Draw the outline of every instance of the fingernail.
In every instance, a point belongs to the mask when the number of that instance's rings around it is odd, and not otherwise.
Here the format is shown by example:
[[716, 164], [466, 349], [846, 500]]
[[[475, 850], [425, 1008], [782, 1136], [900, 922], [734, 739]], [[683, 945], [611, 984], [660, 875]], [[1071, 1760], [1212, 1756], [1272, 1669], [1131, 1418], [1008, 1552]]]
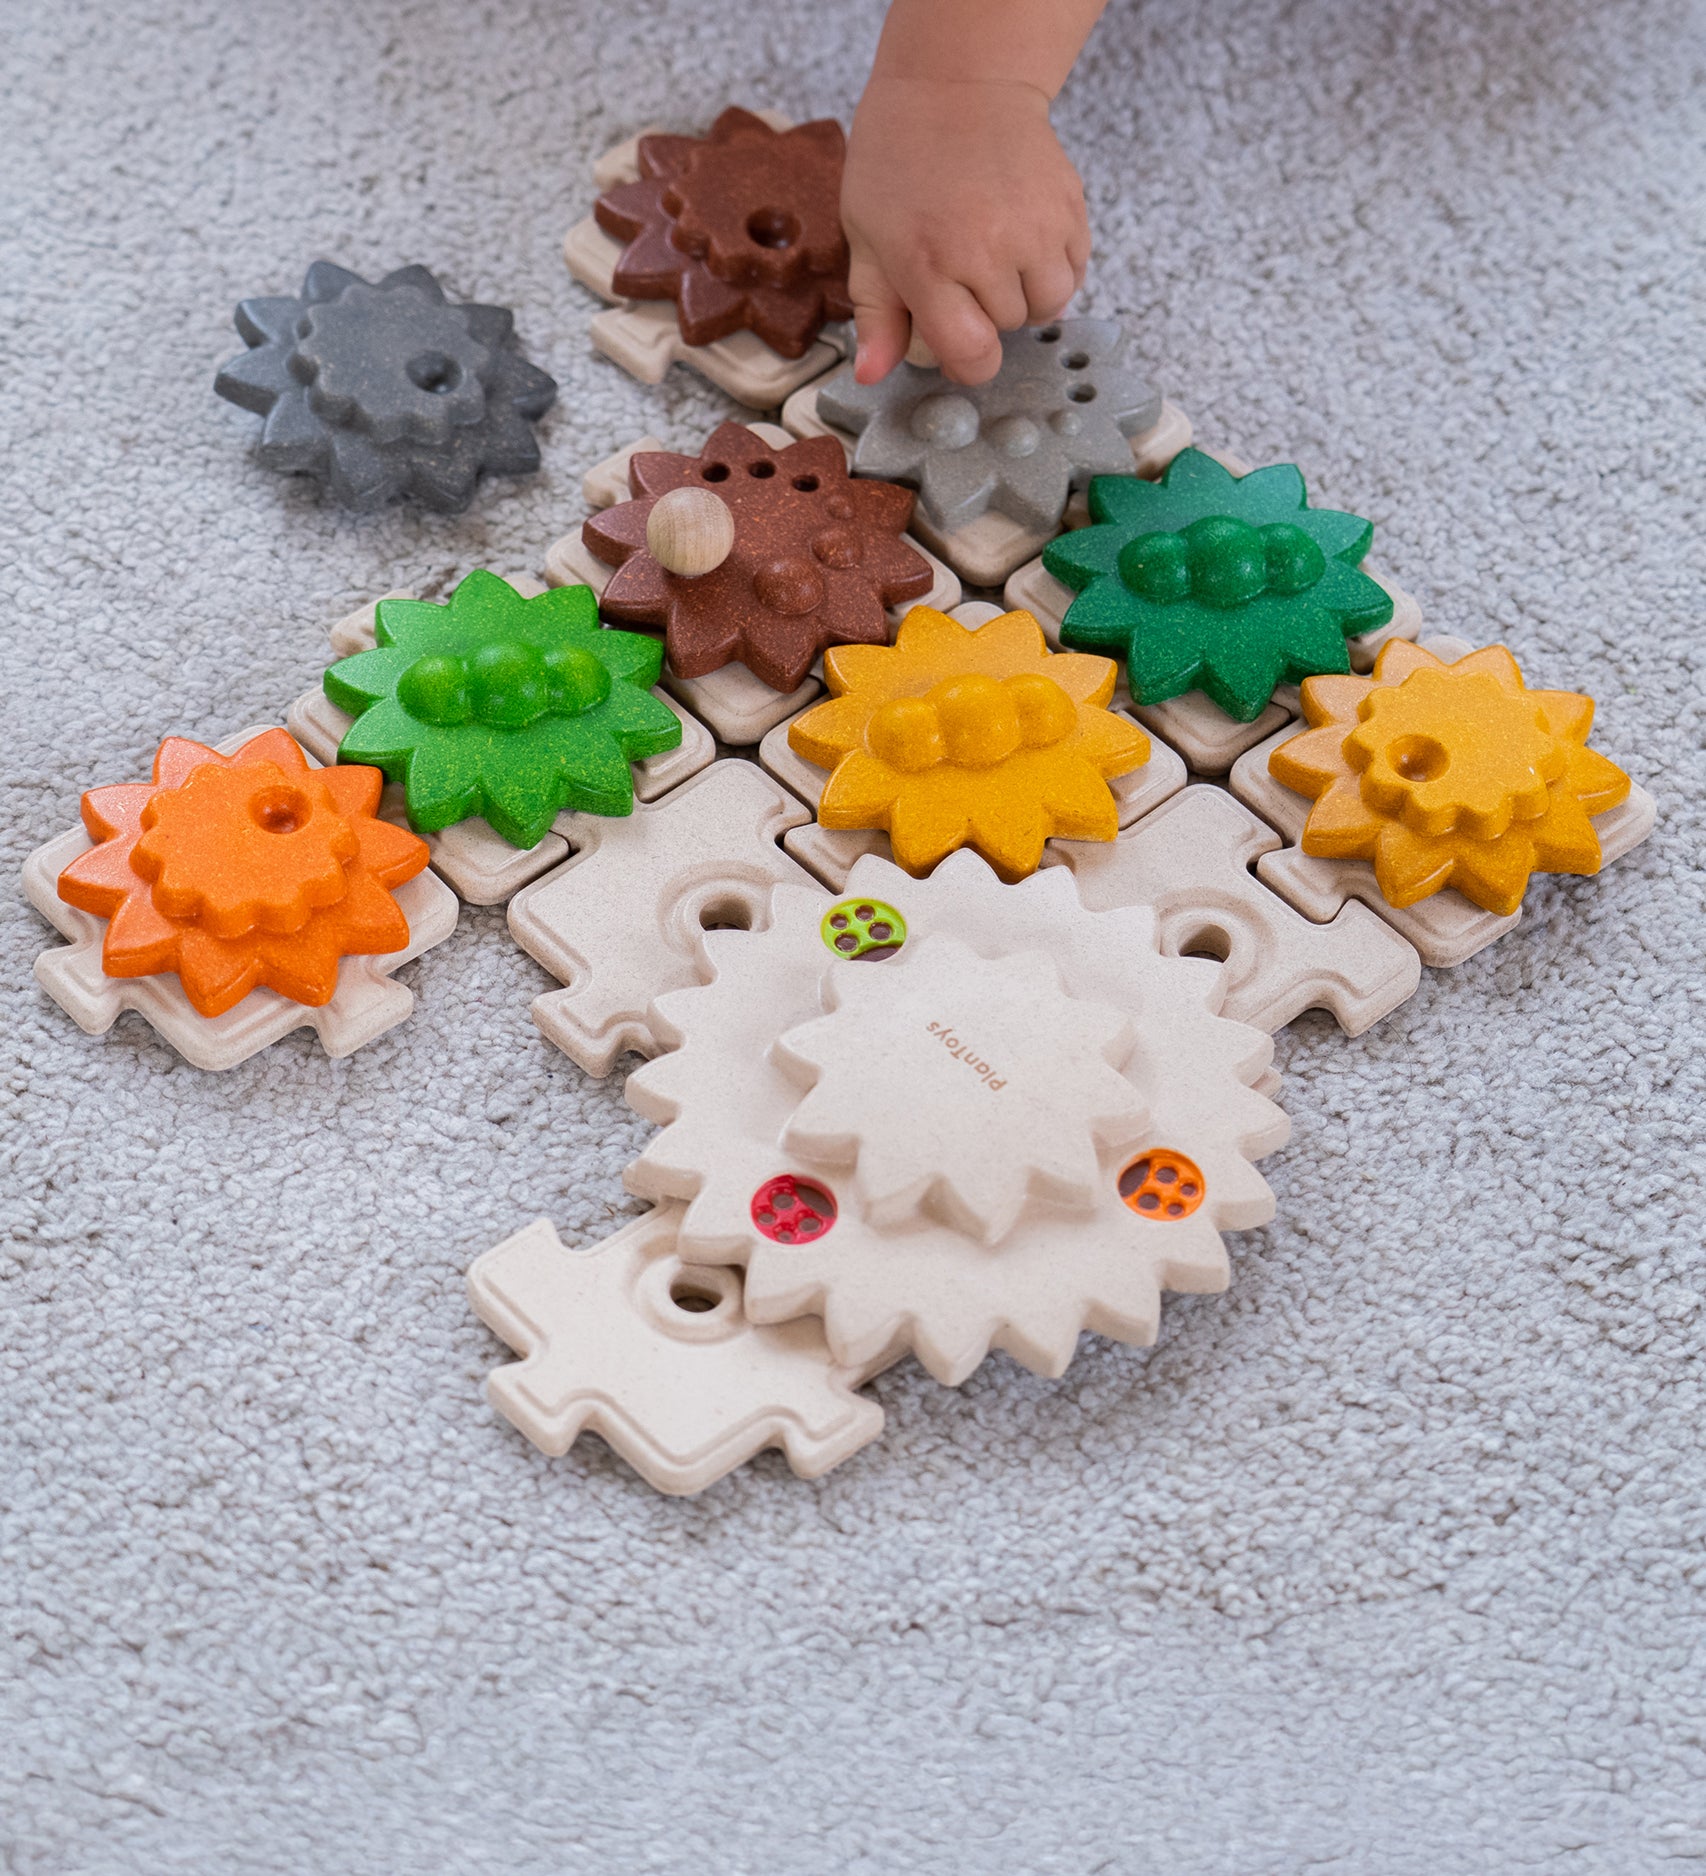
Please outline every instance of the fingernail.
[[867, 343], [862, 342], [857, 345], [854, 363], [854, 374], [856, 379], [862, 380], [869, 363], [870, 349]]

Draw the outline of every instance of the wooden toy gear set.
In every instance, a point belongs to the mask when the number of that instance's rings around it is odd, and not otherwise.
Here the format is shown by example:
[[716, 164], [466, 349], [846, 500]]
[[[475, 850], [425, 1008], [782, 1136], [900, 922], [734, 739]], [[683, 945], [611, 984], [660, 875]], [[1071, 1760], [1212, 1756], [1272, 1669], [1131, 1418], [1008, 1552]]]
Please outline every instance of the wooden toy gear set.
[[[1593, 874], [1647, 837], [1652, 798], [1589, 743], [1590, 697], [1530, 686], [1508, 649], [1422, 635], [1420, 607], [1367, 563], [1374, 524], [1311, 499], [1300, 470], [1192, 447], [1190, 421], [1144, 379], [1132, 339], [1112, 322], [1071, 318], [1006, 336], [997, 377], [970, 390], [912, 363], [871, 387], [844, 370], [847, 249], [838, 218], [842, 130], [730, 108], [700, 138], [646, 131], [597, 165], [598, 202], [564, 247], [574, 274], [613, 304], [592, 323], [593, 344], [648, 384], [679, 361], [782, 424], [728, 421], [682, 452], [643, 436], [585, 474], [588, 516], [543, 552], [540, 578], [470, 570], [443, 603], [392, 591], [330, 629], [332, 663], [278, 726], [160, 743], [151, 779], [91, 787], [77, 827], [29, 857], [25, 892], [67, 941], [36, 959], [41, 986], [93, 1035], [133, 1009], [199, 1068], [229, 1069], [304, 1023], [342, 1055], [408, 1017], [414, 997], [392, 974], [453, 931], [460, 902], [504, 905], [513, 939], [561, 983], [533, 1007], [540, 1031], [591, 1077], [638, 1053], [624, 1098], [658, 1128], [625, 1175], [648, 1209], [591, 1249], [568, 1249], [541, 1218], [473, 1261], [474, 1309], [520, 1357], [491, 1375], [492, 1403], [548, 1454], [594, 1430], [661, 1491], [698, 1492], [767, 1445], [814, 1477], [876, 1438], [884, 1416], [863, 1384], [906, 1355], [955, 1386], [997, 1348], [1043, 1376], [1064, 1373], [1083, 1332], [1149, 1342], [1165, 1291], [1218, 1292], [1231, 1273], [1223, 1237], [1274, 1215], [1257, 1162], [1287, 1141], [1270, 1035], [1312, 1007], [1354, 1036], [1516, 924], [1535, 873]], [[457, 302], [420, 266], [369, 282], [318, 261], [298, 297], [244, 301], [237, 322], [251, 349], [218, 374], [220, 394], [265, 416], [260, 462], [315, 478], [331, 502], [464, 507], [482, 473], [525, 473], [555, 384], [519, 356], [504, 309]]]

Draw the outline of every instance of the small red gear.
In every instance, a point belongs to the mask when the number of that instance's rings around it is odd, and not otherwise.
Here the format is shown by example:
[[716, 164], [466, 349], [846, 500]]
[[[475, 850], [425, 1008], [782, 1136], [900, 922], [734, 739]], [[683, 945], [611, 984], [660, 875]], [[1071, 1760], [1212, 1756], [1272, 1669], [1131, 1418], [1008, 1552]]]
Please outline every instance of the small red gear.
[[832, 1228], [837, 1216], [837, 1203], [827, 1188], [784, 1173], [765, 1181], [753, 1195], [751, 1210], [754, 1226], [767, 1240], [785, 1245], [818, 1241]]

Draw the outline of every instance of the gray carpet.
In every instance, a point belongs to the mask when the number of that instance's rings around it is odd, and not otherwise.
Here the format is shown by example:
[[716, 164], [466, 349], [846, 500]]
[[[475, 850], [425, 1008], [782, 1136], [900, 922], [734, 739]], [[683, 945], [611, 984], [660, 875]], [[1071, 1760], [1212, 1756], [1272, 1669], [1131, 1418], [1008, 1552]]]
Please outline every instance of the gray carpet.
[[[1659, 798], [1656, 838], [1598, 880], [1542, 884], [1523, 928], [1353, 1043], [1313, 1016], [1278, 1039], [1295, 1139], [1270, 1165], [1280, 1222], [1236, 1241], [1230, 1295], [1172, 1302], [1153, 1352], [1090, 1343], [1060, 1383], [993, 1360], [957, 1394], [904, 1367], [879, 1382], [889, 1434], [816, 1486], [769, 1455], [695, 1502], [659, 1498], [595, 1443], [548, 1463], [490, 1412], [479, 1386], [500, 1352], [463, 1301], [469, 1259], [539, 1212], [585, 1243], [632, 1209], [618, 1182], [643, 1128], [535, 1034], [527, 1003], [546, 981], [486, 912], [405, 974], [420, 998], [411, 1023], [339, 1064], [299, 1035], [225, 1077], [191, 1071], [135, 1021], [84, 1039], [28, 977], [46, 928], [6, 891], [4, 1397], [0, 1422], [0, 1865], [12, 1876], [393, 1872], [1350, 1873], [1632, 1872], [1706, 1865], [1700, 993], [1706, 13], [1690, 0], [1116, 0], [1059, 112], [1088, 180], [1098, 244], [1089, 308], [1126, 316], [1206, 439], [1303, 464], [1320, 495], [1377, 517], [1381, 558], [1444, 630], [1511, 643], [1534, 681], [1598, 694], [1598, 740]], [[726, 407], [688, 376], [645, 391], [589, 352], [591, 312], [556, 253], [600, 149], [652, 118], [698, 127], [728, 100], [848, 116], [878, 7], [714, 0], [595, 9], [580, 0], [10, 1], [5, 9], [4, 332], [5, 878], [97, 782], [139, 777], [163, 732], [215, 737], [280, 711], [319, 672], [326, 624], [391, 583], [530, 568], [578, 509], [580, 470], [646, 427], [685, 444]], [[465, 519], [339, 517], [251, 462], [255, 422], [211, 395], [239, 296], [291, 290], [319, 254], [370, 272], [423, 259], [464, 295], [513, 303], [529, 353], [563, 381], [537, 479], [489, 487]]]

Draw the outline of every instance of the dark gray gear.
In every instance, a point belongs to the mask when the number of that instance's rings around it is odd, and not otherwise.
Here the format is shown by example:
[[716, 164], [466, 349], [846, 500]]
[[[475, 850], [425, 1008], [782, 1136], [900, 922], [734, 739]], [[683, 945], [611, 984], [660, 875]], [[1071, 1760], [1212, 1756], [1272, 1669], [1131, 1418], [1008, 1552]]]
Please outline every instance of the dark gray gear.
[[827, 422], [859, 436], [852, 465], [856, 474], [915, 484], [927, 519], [947, 535], [992, 509], [1028, 528], [1043, 531], [1059, 528], [1071, 493], [1099, 474], [1134, 472], [1128, 439], [1153, 427], [1161, 415], [1162, 397], [1127, 361], [1127, 337], [1118, 322], [1079, 318], [1003, 334], [1002, 368], [990, 382], [973, 386], [955, 385], [938, 370], [902, 364], [875, 385], [859, 385], [848, 367], [825, 383], [818, 394], [818, 412]]
[[309, 267], [300, 297], [261, 297], [239, 304], [236, 327], [252, 349], [225, 364], [214, 381], [217, 394], [266, 418], [258, 453], [267, 468], [313, 476], [333, 500], [365, 512], [408, 497], [444, 513], [467, 507], [481, 472], [516, 476], [537, 470], [541, 458], [531, 425], [556, 399], [556, 382], [524, 359], [514, 344], [512, 312], [499, 306], [449, 302], [433, 274], [422, 265], [399, 268], [374, 285], [324, 260]]

